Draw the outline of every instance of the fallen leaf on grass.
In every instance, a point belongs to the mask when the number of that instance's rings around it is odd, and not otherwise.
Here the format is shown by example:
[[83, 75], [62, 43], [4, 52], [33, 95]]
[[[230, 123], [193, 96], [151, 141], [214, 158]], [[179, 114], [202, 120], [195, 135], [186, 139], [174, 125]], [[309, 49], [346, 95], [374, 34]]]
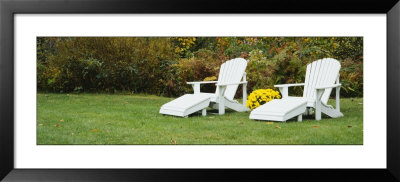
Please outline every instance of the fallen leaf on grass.
[[275, 128], [280, 129], [282, 128], [279, 126], [275, 126]]
[[43, 124], [39, 124], [39, 126], [43, 126]]
[[320, 126], [317, 125], [313, 126], [313, 128], [320, 128], [318, 127]]
[[364, 103], [359, 103], [357, 104], [362, 105]]
[[76, 133], [71, 133], [71, 135], [74, 135]]
[[245, 124], [242, 122], [238, 123], [241, 124]]
[[93, 129], [92, 132], [99, 132], [99, 130], [97, 129]]
[[128, 104], [128, 102], [125, 102], [125, 104]]
[[274, 124], [274, 122], [267, 122], [265, 123], [269, 125]]
[[212, 116], [208, 118], [211, 118], [209, 119], [216, 118]]
[[136, 128], [131, 128], [133, 130]]
[[111, 122], [107, 122], [107, 124], [111, 124]]
[[176, 144], [176, 141], [171, 138], [171, 144]]
[[56, 124], [55, 127], [60, 127], [60, 125], [58, 124]]
[[349, 125], [346, 127], [350, 128], [353, 126]]
[[60, 122], [64, 122], [63, 118], [62, 120], [61, 118]]

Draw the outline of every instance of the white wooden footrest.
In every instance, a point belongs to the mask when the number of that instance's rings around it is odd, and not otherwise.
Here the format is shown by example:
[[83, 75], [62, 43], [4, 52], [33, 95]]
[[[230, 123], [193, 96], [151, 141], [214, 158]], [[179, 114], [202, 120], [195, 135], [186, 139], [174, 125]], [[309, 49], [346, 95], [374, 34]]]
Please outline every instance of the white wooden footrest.
[[251, 119], [262, 120], [281, 121], [285, 121], [292, 118], [296, 116], [298, 117], [298, 121], [302, 121], [302, 114], [306, 111], [307, 103], [306, 99], [299, 97], [286, 97], [288, 98], [280, 99], [276, 99], [269, 102], [253, 110], [250, 114], [249, 118]]
[[185, 117], [195, 112], [202, 110], [202, 114], [205, 115], [205, 109], [209, 106], [210, 102], [210, 97], [209, 95], [197, 94], [186, 94], [182, 96], [163, 105], [160, 110], [160, 114], [172, 115], [176, 116]]

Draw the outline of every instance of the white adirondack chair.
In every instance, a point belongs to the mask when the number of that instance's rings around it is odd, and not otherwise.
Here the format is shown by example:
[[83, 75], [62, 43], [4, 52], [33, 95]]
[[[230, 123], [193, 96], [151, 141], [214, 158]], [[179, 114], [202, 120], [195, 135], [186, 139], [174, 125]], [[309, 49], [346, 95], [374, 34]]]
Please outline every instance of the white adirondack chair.
[[[274, 87], [278, 87], [282, 95], [282, 99], [289, 97], [288, 88], [295, 86], [304, 86], [303, 98], [307, 100], [307, 108], [305, 114], [309, 115], [312, 114], [312, 109], [315, 108], [315, 119], [320, 121], [321, 117], [321, 112], [333, 118], [340, 117], [344, 115], [340, 112], [340, 94], [339, 94], [341, 85], [339, 82], [339, 72], [341, 65], [337, 60], [330, 58], [325, 58], [313, 62], [307, 66], [306, 72], [305, 83], [286, 84], [276, 85]], [[333, 87], [336, 89], [336, 108], [334, 108], [330, 105], [327, 104]]]
[[[208, 101], [209, 105], [207, 105], [219, 110], [219, 114], [222, 115], [225, 113], [225, 107], [232, 109], [239, 112], [248, 111], [250, 110], [246, 107], [247, 94], [246, 90], [247, 86], [246, 75], [245, 70], [247, 66], [247, 61], [242, 58], [237, 58], [228, 61], [222, 64], [219, 72], [218, 81], [203, 81], [187, 82], [187, 84], [191, 84], [194, 90], [194, 94], [186, 94], [183, 96], [163, 105], [160, 110], [160, 114], [164, 114], [180, 116], [186, 116], [192, 113], [197, 111], [202, 110], [203, 117], [206, 113], [206, 107], [198, 107], [195, 105], [200, 105], [200, 103], [204, 103]], [[204, 93], [200, 92], [200, 84], [216, 84], [217, 88], [215, 93]], [[243, 84], [243, 102], [241, 105], [238, 101], [234, 100], [234, 97], [238, 87], [241, 84]], [[195, 101], [196, 98], [199, 98], [199, 101]], [[191, 108], [190, 112], [186, 111]], [[173, 111], [179, 109], [181, 111]], [[179, 100], [179, 102], [175, 102]]]

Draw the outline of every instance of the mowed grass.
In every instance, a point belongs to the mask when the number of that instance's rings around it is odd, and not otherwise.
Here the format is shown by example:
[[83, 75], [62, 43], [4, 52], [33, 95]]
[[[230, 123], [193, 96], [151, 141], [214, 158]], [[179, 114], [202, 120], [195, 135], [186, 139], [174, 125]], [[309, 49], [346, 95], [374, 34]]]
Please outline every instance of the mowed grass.
[[[184, 118], [160, 115], [159, 110], [162, 104], [174, 99], [149, 95], [119, 95], [97, 94], [43, 94], [37, 94], [37, 144], [172, 144], [363, 144], [363, 98], [351, 98], [341, 99], [341, 107], [344, 117], [333, 119], [326, 116], [320, 121], [315, 121], [313, 117], [303, 117], [303, 123], [292, 120], [285, 123], [281, 122], [256, 121], [249, 119], [249, 112], [240, 113], [227, 110], [225, 115], [218, 115], [216, 110], [208, 110], [207, 117], [202, 117], [200, 113]], [[334, 100], [331, 99], [330, 104], [334, 104]]]

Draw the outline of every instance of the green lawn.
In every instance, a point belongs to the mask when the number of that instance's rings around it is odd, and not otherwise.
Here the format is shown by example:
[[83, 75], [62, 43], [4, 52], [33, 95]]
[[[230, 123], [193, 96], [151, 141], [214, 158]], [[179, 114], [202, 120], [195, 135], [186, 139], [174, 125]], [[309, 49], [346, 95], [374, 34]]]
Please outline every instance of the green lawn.
[[313, 117], [303, 117], [303, 122], [289, 121], [285, 123], [279, 122], [254, 121], [249, 119], [249, 112], [242, 113], [234, 112], [228, 109], [225, 115], [220, 116], [215, 114], [217, 110], [209, 110], [206, 117], [202, 117], [201, 114], [194, 114], [187, 118], [165, 116], [158, 113], [161, 105], [173, 99], [149, 95], [118, 95], [96, 94], [37, 94], [37, 144], [172, 144], [171, 139], [178, 144], [363, 144], [363, 98], [355, 98], [341, 99], [341, 107], [344, 117], [335, 119], [325, 117], [320, 121], [315, 121]]

